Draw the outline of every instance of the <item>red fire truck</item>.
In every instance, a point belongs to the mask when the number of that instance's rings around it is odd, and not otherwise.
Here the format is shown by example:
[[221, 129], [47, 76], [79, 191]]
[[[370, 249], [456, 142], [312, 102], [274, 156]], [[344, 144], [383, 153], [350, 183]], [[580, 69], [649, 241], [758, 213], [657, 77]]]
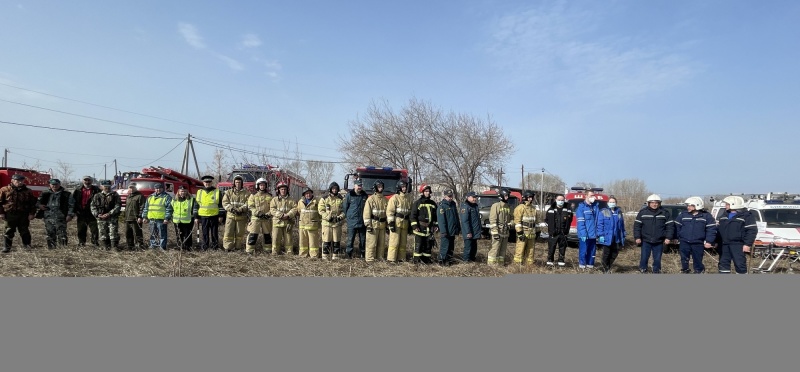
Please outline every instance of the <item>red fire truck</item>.
[[[7, 167], [0, 167], [0, 187], [3, 187], [11, 183], [11, 177], [15, 174], [20, 174], [26, 177], [25, 182], [26, 185], [38, 199], [41, 193], [49, 188], [49, 181], [51, 177], [49, 174], [40, 172], [35, 170]], [[62, 180], [63, 183], [66, 183], [66, 180]]]
[[[566, 200], [573, 212], [576, 212], [578, 206], [585, 201], [585, 194], [588, 190], [594, 192], [595, 197], [601, 209], [607, 207], [607, 204], [609, 196], [605, 194], [602, 194], [603, 188], [594, 188], [588, 189], [584, 187], [572, 187], [570, 192], [565, 195]], [[577, 248], [579, 239], [577, 233], [577, 214], [574, 213], [567, 238], [568, 246]]]
[[345, 175], [344, 181], [343, 192], [350, 189], [349, 180], [351, 176], [362, 181], [363, 190], [370, 195], [374, 192], [373, 185], [378, 181], [382, 181], [384, 185], [384, 189], [383, 193], [387, 199], [396, 193], [396, 185], [399, 180], [405, 180], [409, 185], [407, 189], [410, 193], [413, 189], [412, 180], [408, 175], [408, 170], [404, 169], [397, 169], [390, 167], [364, 166], [357, 168], [352, 172]]
[[275, 185], [279, 182], [283, 182], [287, 184], [289, 188], [289, 194], [292, 199], [299, 199], [302, 195], [303, 191], [308, 187], [304, 178], [295, 173], [277, 166], [269, 165], [242, 164], [242, 166], [234, 168], [228, 175], [226, 181], [218, 182], [218, 187], [222, 192], [233, 187], [233, 180], [237, 175], [243, 178], [243, 184], [251, 193], [255, 193], [255, 181], [262, 177], [268, 181], [268, 187], [272, 194], [275, 195]]
[[194, 194], [203, 187], [202, 181], [180, 173], [171, 169], [157, 166], [151, 167], [143, 168], [141, 172], [124, 172], [121, 180], [116, 191], [120, 196], [122, 207], [125, 207], [128, 191], [127, 185], [132, 182], [136, 183], [138, 191], [146, 198], [154, 192], [154, 185], [158, 183], [163, 185], [165, 192], [173, 196], [179, 186], [186, 186], [189, 193]]

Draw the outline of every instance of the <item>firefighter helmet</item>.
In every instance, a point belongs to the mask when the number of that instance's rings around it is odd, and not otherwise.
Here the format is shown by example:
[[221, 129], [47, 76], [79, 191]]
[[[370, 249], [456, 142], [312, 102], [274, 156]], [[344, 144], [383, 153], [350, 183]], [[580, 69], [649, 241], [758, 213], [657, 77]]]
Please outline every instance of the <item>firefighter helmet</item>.
[[509, 189], [505, 188], [502, 188], [499, 193], [500, 197], [502, 200], [506, 200], [510, 197], [510, 193]]
[[240, 175], [236, 175], [233, 179], [234, 183], [237, 180], [244, 182], [244, 178]]
[[704, 207], [704, 203], [701, 197], [692, 196], [694, 197], [690, 197], [685, 200], [685, 204], [690, 205], [694, 205], [696, 210], [702, 210]]
[[403, 180], [399, 180], [396, 184], [396, 193], [402, 193], [402, 188], [404, 187], [408, 188], [408, 184], [407, 182]]
[[340, 189], [340, 188], [339, 184], [337, 182], [333, 182], [329, 184], [328, 191], [332, 193], [331, 189], [336, 188], [337, 192], [336, 192], [337, 194]]
[[525, 200], [529, 198], [533, 198], [534, 197], [533, 192], [529, 191], [525, 191], [522, 196], [523, 196], [523, 200]]
[[266, 185], [266, 189], [270, 188], [269, 187], [269, 184], [267, 180], [266, 179], [262, 177], [257, 180], [255, 184], [256, 188], [258, 188], [259, 184], [263, 184], [262, 183]]
[[303, 192], [304, 197], [306, 194], [311, 193], [313, 197], [313, 195], [314, 191], [309, 187], [310, 188], [306, 188]]
[[288, 192], [288, 185], [285, 183], [281, 181], [276, 184], [276, 190], [279, 190], [281, 188], [286, 188]]
[[383, 191], [385, 187], [383, 181], [377, 180], [373, 185], [373, 191], [377, 192], [379, 191], [378, 188], [380, 185], [381, 191]]
[[662, 201], [661, 197], [657, 194], [650, 194], [652, 195], [648, 196], [647, 201], [648, 203], [654, 201], [661, 203]]
[[431, 191], [431, 187], [429, 185], [422, 183], [419, 188], [419, 192], [422, 193], [427, 189], [429, 191]]
[[743, 209], [745, 207], [744, 204], [744, 199], [740, 196], [729, 196], [725, 198], [724, 197], [723, 202], [729, 204], [731, 210]]

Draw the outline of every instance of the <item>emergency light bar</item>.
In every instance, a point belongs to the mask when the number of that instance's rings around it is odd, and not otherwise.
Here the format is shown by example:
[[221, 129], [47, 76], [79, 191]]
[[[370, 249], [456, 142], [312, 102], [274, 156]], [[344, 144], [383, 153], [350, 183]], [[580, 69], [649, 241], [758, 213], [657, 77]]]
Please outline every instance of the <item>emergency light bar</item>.
[[365, 169], [368, 170], [381, 170], [389, 172], [387, 171], [391, 171], [394, 169], [391, 167], [382, 167], [370, 166], [366, 166]]

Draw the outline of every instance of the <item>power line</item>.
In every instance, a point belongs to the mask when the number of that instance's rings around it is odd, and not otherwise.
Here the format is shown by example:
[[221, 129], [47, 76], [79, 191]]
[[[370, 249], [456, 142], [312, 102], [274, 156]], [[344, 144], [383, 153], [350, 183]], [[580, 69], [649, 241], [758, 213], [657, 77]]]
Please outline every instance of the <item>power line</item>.
[[[201, 125], [177, 120], [126, 110], [75, 99], [65, 97], [46, 93], [16, 86], [0, 82], [0, 85], [47, 96], [97, 107], [111, 110], [135, 115], [174, 123], [212, 130], [255, 138], [284, 142], [284, 140], [236, 132], [209, 126]], [[337, 150], [338, 149], [322, 146], [306, 144], [301, 144], [304, 146], [333, 150]], [[9, 101], [6, 102], [24, 105], [24, 104]], [[164, 131], [167, 133], [178, 134], [178, 133]], [[60, 111], [52, 110], [51, 111], [59, 112]]]
[[91, 134], [105, 135], [110, 136], [129, 137], [136, 138], [159, 139], [170, 140], [182, 139], [182, 137], [161, 137], [155, 136], [133, 135], [125, 134], [109, 133], [71, 129], [60, 128], [21, 123], [4, 121], [0, 121], [0, 123], [5, 124], [27, 127], [52, 130], [71, 132]]
[[235, 151], [247, 154], [262, 156], [266, 156], [282, 160], [291, 161], [300, 161], [320, 163], [343, 164], [349, 163], [345, 161], [334, 161], [312, 160], [305, 159], [280, 156], [274, 155], [270, 155], [249, 150], [237, 148], [231, 146], [197, 138], [193, 137], [196, 142], [213, 147], [217, 148], [231, 151]]
[[[67, 152], [48, 150], [43, 150], [26, 148], [12, 147], [8, 146], [9, 149], [22, 150], [42, 152], [73, 155], [90, 156], [107, 158], [109, 154], [96, 155], [98, 154], [89, 154], [81, 153]], [[117, 156], [114, 158], [119, 159], [141, 160], [145, 160], [147, 158], [139, 158], [125, 157]]]
[[149, 164], [154, 163], [162, 159], [168, 155], [180, 146], [184, 141], [185, 140], [182, 140], [174, 147], [166, 153], [160, 157], [143, 165], [136, 167], [143, 167], [148, 165]]

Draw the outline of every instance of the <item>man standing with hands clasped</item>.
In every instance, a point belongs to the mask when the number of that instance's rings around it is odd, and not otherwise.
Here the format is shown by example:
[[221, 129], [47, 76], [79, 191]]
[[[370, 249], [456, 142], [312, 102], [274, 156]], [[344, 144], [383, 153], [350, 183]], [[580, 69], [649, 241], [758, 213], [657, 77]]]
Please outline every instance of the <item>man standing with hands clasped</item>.
[[634, 223], [634, 236], [637, 245], [641, 245], [641, 256], [639, 266], [640, 273], [647, 273], [649, 258], [652, 252], [653, 260], [652, 271], [655, 275], [661, 272], [661, 258], [663, 251], [663, 246], [670, 243], [670, 237], [674, 236], [674, 224], [670, 217], [669, 212], [661, 207], [661, 200], [660, 196], [656, 194], [651, 194], [647, 200], [647, 207], [641, 210], [638, 214]]

